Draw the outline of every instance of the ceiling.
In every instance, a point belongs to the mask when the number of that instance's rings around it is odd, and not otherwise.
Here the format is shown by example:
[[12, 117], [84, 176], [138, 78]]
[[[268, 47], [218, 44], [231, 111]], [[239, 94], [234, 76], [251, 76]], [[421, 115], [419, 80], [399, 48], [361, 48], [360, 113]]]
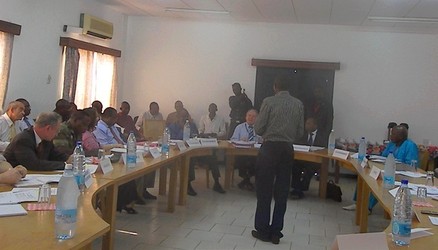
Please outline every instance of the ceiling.
[[[390, 27], [406, 29], [438, 29], [438, 19], [435, 23], [401, 22], [382, 22], [368, 20], [368, 16], [387, 17], [416, 18], [438, 18], [438, 0], [94, 0], [110, 6], [118, 11], [131, 16], [165, 17], [207, 21], [269, 22], [282, 23], [337, 25], [343, 25], [369, 27]], [[207, 14], [174, 12], [166, 11], [166, 8], [176, 8], [229, 11], [229, 14]]]

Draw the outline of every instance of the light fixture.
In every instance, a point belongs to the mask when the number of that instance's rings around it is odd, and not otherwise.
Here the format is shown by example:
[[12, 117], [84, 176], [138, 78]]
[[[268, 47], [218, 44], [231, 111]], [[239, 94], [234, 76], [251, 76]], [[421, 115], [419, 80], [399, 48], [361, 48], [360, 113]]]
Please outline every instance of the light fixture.
[[420, 18], [400, 17], [386, 17], [372, 16], [368, 16], [368, 20], [378, 22], [382, 22], [401, 23], [438, 23], [438, 19], [436, 18]]
[[229, 11], [221, 10], [216, 10], [202, 9], [198, 9], [180, 8], [165, 8], [165, 11], [174, 12], [180, 12], [193, 13], [210, 14], [230, 14], [230, 12]]

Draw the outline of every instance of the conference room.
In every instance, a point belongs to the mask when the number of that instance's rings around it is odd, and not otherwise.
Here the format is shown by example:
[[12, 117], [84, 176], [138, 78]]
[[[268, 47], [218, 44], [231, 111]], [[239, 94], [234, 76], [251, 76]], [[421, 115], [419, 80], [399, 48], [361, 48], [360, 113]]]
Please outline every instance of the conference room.
[[[119, 108], [122, 101], [127, 101], [131, 104], [130, 116], [141, 116], [153, 101], [157, 102], [164, 117], [173, 112], [175, 101], [181, 100], [195, 122], [208, 112], [207, 107], [211, 102], [217, 105], [217, 114], [229, 121], [229, 97], [233, 96], [232, 83], [239, 82], [254, 105], [261, 104], [262, 96], [257, 84], [262, 68], [280, 68], [291, 76], [316, 67], [332, 66], [330, 77], [317, 78], [305, 77], [296, 79], [316, 80], [328, 90], [334, 111], [333, 126], [335, 137], [358, 142], [363, 135], [372, 144], [382, 144], [387, 138], [387, 124], [392, 121], [409, 123], [409, 138], [419, 145], [436, 145], [438, 141], [433, 125], [437, 122], [436, 82], [438, 61], [435, 54], [437, 50], [436, 3], [423, 0], [398, 2], [358, 0], [352, 1], [288, 1], [250, 0], [240, 1], [220, 0], [198, 1], [129, 1], [107, 0], [53, 1], [47, 0], [34, 2], [20, 1], [1, 1], [0, 20], [9, 23], [3, 31], [14, 34], [10, 39], [1, 38], [0, 49], [8, 48], [9, 54], [1, 59], [1, 100], [5, 109], [8, 103], [21, 97], [29, 101], [32, 107], [30, 117], [34, 119], [40, 113], [54, 110], [57, 99], [64, 98], [74, 102], [80, 109], [89, 107], [94, 100], [100, 100], [104, 107]], [[165, 195], [159, 195], [160, 174], [157, 174], [155, 188], [148, 190], [158, 197], [158, 201], [136, 206], [138, 215], [114, 214], [114, 227], [110, 229], [98, 216], [93, 219], [103, 227], [102, 231], [113, 230], [112, 245], [114, 249], [261, 249], [330, 249], [336, 235], [360, 233], [361, 229], [356, 222], [356, 213], [341, 209], [353, 202], [358, 173], [352, 172], [354, 166], [341, 160], [339, 185], [343, 193], [341, 203], [320, 198], [320, 183], [313, 178], [303, 200], [288, 200], [283, 237], [279, 245], [274, 246], [251, 237], [256, 203], [255, 193], [239, 189], [237, 185], [240, 179], [236, 172], [230, 187], [224, 186], [227, 172], [225, 149], [221, 156], [221, 181], [227, 194], [219, 194], [206, 188], [205, 168], [198, 168], [193, 186], [198, 193], [196, 197], [179, 197], [179, 178], [170, 176], [173, 168], [167, 169], [168, 178], [176, 178], [177, 183], [173, 194], [168, 186]], [[94, 77], [78, 74], [78, 85], [73, 99], [67, 71], [66, 59], [71, 47], [80, 49], [80, 60], [89, 60], [86, 69], [94, 70]], [[82, 33], [81, 12], [112, 24], [112, 38], [105, 39]], [[368, 217], [368, 232], [382, 232], [390, 226], [390, 220], [384, 218], [386, 207], [379, 204]], [[91, 198], [97, 189], [111, 186], [112, 180], [102, 179], [94, 183], [101, 185], [90, 189], [88, 210], [92, 211]], [[91, 244], [93, 248], [100, 248], [106, 239], [96, 235], [95, 240], [79, 246]], [[176, 205], [172, 214], [168, 212], [169, 195], [175, 196]], [[207, 12], [180, 12], [189, 9], [206, 10]], [[332, 164], [328, 162], [328, 173], [336, 172]], [[182, 169], [185, 161], [179, 160], [176, 164]], [[139, 235], [116, 232], [116, 230], [133, 232]], [[9, 230], [1, 238], [13, 233]], [[207, 10], [221, 10], [216, 13]]]

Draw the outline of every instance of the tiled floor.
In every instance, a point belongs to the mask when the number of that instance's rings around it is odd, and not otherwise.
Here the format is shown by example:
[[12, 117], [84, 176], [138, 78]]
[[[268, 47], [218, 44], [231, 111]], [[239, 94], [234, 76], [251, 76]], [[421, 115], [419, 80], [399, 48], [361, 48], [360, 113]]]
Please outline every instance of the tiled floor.
[[[331, 244], [337, 234], [358, 233], [358, 228], [354, 223], [354, 212], [344, 211], [342, 207], [351, 203], [356, 181], [355, 178], [341, 177], [340, 184], [343, 194], [343, 202], [339, 203], [331, 200], [323, 200], [317, 197], [318, 183], [315, 179], [312, 180], [310, 190], [305, 193], [305, 198], [299, 201], [289, 200], [285, 217], [284, 236], [281, 240], [279, 246], [257, 240], [250, 235], [253, 228], [256, 203], [255, 193], [238, 189], [236, 185], [225, 194], [220, 194], [206, 188], [205, 179], [205, 170], [197, 169], [197, 180], [192, 183], [198, 193], [196, 197], [188, 197], [187, 206], [183, 207], [177, 206], [175, 213], [166, 213], [166, 196], [160, 196], [157, 201], [149, 201], [143, 206], [136, 205], [138, 215], [117, 214], [117, 229], [130, 231], [138, 233], [138, 236], [115, 232], [115, 249], [132, 249], [139, 250], [143, 249], [158, 250], [185, 249], [191, 250], [212, 249], [236, 250], [259, 249], [291, 249], [295, 250], [320, 249], [330, 249]], [[369, 218], [369, 231], [381, 231], [387, 227], [389, 222], [383, 218], [383, 210], [378, 204]], [[100, 248], [100, 242], [95, 242], [95, 248]], [[236, 183], [241, 180], [236, 174]], [[157, 194], [157, 190], [152, 189], [151, 193]]]

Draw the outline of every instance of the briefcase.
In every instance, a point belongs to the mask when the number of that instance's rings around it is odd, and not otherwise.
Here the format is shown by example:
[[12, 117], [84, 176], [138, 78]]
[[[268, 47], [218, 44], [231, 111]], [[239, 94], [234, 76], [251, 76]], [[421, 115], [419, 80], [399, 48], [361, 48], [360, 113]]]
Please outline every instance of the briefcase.
[[329, 198], [334, 200], [338, 202], [342, 202], [342, 192], [340, 187], [333, 182], [333, 180], [329, 180], [327, 184], [327, 189], [326, 196], [327, 200]]

